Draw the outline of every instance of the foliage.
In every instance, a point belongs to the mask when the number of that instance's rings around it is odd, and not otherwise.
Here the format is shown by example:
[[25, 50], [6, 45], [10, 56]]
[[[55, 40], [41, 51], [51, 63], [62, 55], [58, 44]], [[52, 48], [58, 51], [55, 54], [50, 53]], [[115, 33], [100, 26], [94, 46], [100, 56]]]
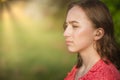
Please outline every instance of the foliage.
[[[38, 25], [35, 27], [36, 25], [28, 26], [27, 28], [28, 30], [31, 29], [35, 35], [27, 33], [20, 27], [20, 24], [15, 23], [17, 22], [13, 22], [14, 24], [14, 29], [15, 33], [14, 35], [16, 39], [16, 43], [15, 46], [10, 46], [9, 43], [5, 43], [5, 44], [9, 46], [3, 47], [3, 41], [4, 43], [3, 37], [3, 32], [4, 27], [0, 21], [0, 29], [0, 80], [63, 80], [64, 78], [70, 70], [76, 61], [76, 55], [72, 55], [68, 54], [67, 50], [64, 43], [63, 34], [62, 36], [63, 32], [62, 25], [65, 19], [66, 9], [67, 5], [71, 0], [50, 0], [47, 8], [53, 7], [57, 8], [57, 11], [49, 17], [48, 21], [37, 21], [42, 23], [39, 24], [45, 24], [43, 25]], [[109, 8], [113, 17], [114, 22], [115, 26], [115, 35], [118, 42], [120, 43], [120, 16], [119, 18], [120, 12], [120, 0], [102, 0]], [[41, 30], [40, 26], [49, 28], [46, 30]], [[9, 37], [6, 41], [10, 41]], [[33, 31], [36, 27], [37, 30]], [[53, 22], [49, 24], [48, 22], [52, 22], [51, 21]], [[27, 26], [22, 26], [25, 27]]]

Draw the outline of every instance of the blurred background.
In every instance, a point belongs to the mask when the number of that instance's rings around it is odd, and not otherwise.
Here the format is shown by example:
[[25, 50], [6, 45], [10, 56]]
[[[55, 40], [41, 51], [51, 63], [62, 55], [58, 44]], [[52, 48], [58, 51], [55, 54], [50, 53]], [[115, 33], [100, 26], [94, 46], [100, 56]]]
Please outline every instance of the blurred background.
[[[71, 69], [72, 67], [76, 62], [76, 55], [70, 54], [69, 53], [65, 45], [63, 34], [64, 30], [63, 29], [63, 23], [65, 19], [65, 16], [67, 4], [72, 0], [0, 0], [0, 80], [63, 80], [64, 78]], [[115, 35], [118, 43], [120, 43], [120, 0], [101, 0], [107, 4], [112, 14], [115, 26]]]

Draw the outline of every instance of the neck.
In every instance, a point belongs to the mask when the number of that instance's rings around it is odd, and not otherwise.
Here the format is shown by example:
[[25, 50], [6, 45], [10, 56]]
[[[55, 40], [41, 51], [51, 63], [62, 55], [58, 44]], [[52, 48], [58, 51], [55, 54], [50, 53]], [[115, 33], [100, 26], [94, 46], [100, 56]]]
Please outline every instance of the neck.
[[93, 48], [89, 48], [86, 50], [82, 51], [79, 53], [81, 57], [83, 62], [81, 67], [85, 67], [83, 68], [88, 69], [92, 67], [96, 62], [100, 60], [100, 57], [96, 50]]
[[96, 62], [98, 62], [100, 59], [100, 57], [96, 50], [92, 47], [88, 47], [90, 48], [86, 48], [85, 50], [81, 50], [79, 53], [81, 58], [82, 58], [82, 65], [78, 70], [75, 77], [75, 80], [78, 80], [78, 78], [84, 76], [93, 66], [94, 64], [95, 66]]

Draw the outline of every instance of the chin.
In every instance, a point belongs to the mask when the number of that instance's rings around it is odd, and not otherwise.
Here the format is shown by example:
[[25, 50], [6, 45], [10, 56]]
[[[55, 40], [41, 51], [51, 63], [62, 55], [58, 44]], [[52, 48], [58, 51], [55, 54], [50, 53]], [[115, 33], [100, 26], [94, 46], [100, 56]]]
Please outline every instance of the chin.
[[76, 50], [72, 49], [68, 49], [69, 52], [74, 53], [79, 52]]

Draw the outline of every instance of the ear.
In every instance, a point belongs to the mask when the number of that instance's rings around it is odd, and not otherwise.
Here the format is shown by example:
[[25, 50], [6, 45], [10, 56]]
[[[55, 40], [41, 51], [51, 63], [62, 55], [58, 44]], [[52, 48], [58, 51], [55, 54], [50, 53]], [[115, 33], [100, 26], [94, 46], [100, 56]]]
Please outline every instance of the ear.
[[95, 31], [94, 36], [94, 40], [98, 40], [102, 38], [104, 35], [104, 29], [102, 28], [97, 28]]

